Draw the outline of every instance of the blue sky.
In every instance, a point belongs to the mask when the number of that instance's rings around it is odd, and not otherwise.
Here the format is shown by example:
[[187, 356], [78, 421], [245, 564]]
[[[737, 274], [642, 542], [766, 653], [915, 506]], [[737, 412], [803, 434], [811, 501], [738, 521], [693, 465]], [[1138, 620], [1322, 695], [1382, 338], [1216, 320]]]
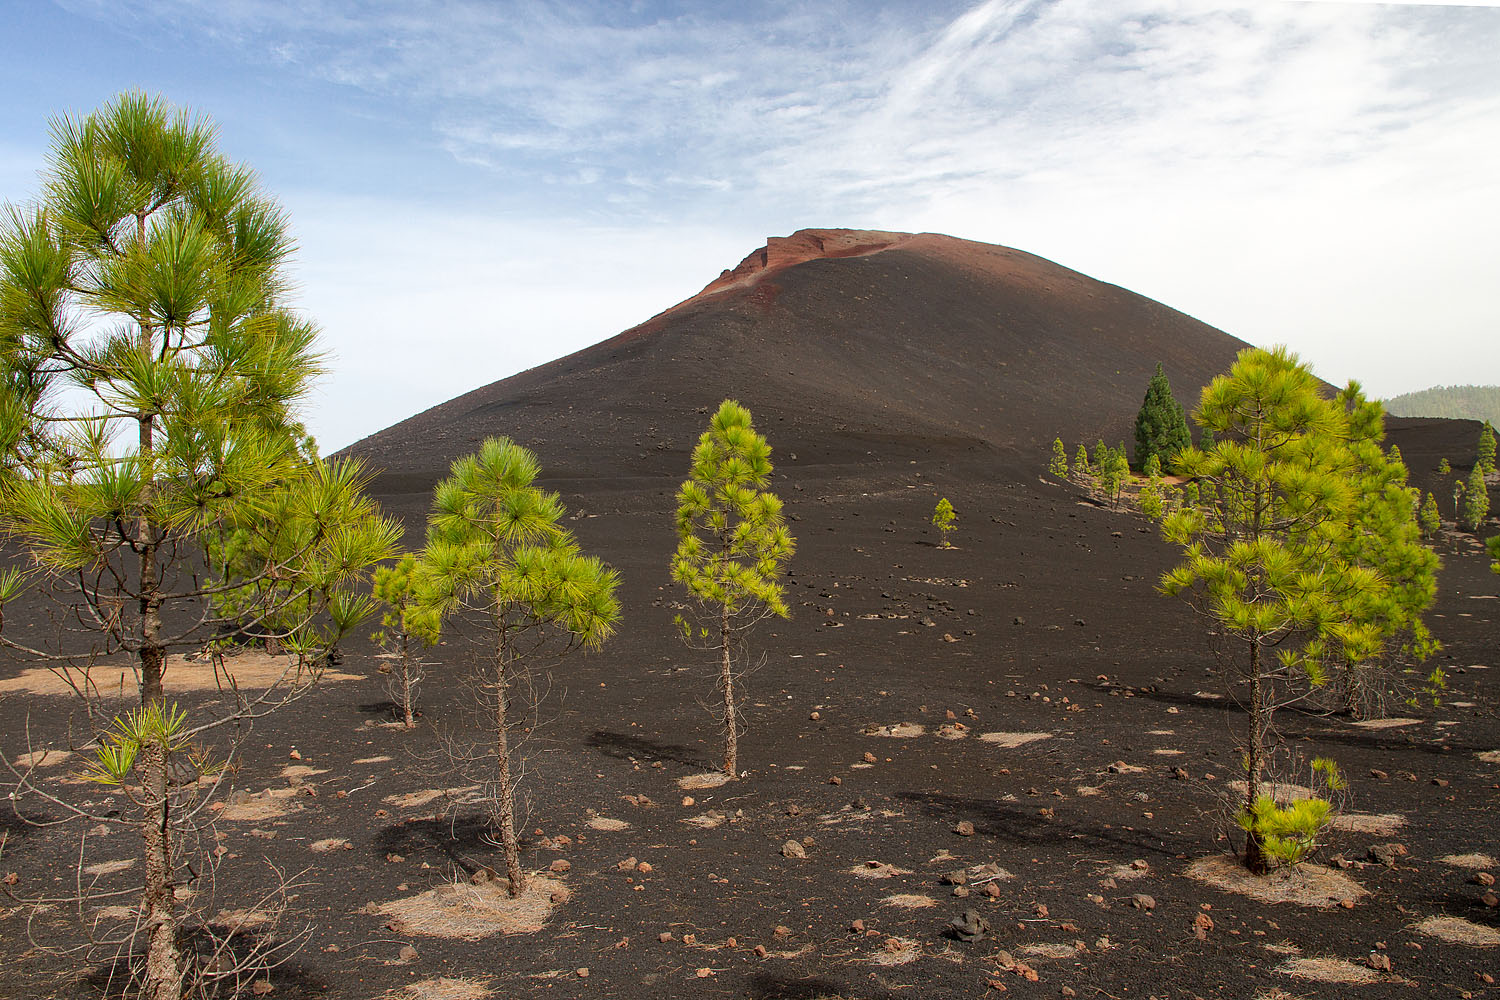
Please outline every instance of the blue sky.
[[1357, 377], [1381, 396], [1441, 383], [1500, 382], [1500, 266], [1500, 10], [1488, 4], [1168, 0], [867, 0], [739, 3], [263, 2], [256, 0], [0, 0], [5, 112], [0, 117], [0, 198], [23, 202], [37, 191], [49, 115], [90, 109], [121, 89], [141, 88], [213, 115], [228, 154], [251, 164], [290, 210], [300, 243], [297, 304], [321, 324], [334, 366], [306, 416], [328, 451], [469, 389], [606, 338], [693, 293], [770, 236], [809, 226], [931, 231], [1017, 247], [1146, 294], [1257, 344], [1288, 343], [1334, 383]]

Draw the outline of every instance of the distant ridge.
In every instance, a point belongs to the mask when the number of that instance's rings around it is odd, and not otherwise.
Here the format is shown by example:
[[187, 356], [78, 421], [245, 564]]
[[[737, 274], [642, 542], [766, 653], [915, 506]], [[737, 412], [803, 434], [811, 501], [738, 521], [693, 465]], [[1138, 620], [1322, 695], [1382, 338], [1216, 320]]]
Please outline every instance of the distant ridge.
[[1500, 425], [1500, 386], [1466, 385], [1438, 386], [1392, 397], [1384, 401], [1385, 409], [1392, 415], [1410, 417], [1436, 417], [1487, 421], [1494, 425]]
[[[359, 441], [347, 450], [385, 471], [382, 490], [424, 490], [461, 454], [487, 435], [507, 434], [536, 451], [549, 477], [569, 479], [679, 479], [708, 412], [727, 396], [745, 403], [776, 449], [779, 467], [961, 462], [981, 475], [1034, 475], [1057, 434], [1069, 442], [1126, 439], [1154, 366], [1163, 362], [1180, 402], [1191, 409], [1202, 386], [1229, 366], [1246, 343], [1167, 306], [1023, 251], [941, 235], [810, 228], [767, 243], [709, 282], [701, 292], [614, 337], [558, 360], [474, 390]], [[474, 357], [457, 361], [479, 371], [489, 359]]]

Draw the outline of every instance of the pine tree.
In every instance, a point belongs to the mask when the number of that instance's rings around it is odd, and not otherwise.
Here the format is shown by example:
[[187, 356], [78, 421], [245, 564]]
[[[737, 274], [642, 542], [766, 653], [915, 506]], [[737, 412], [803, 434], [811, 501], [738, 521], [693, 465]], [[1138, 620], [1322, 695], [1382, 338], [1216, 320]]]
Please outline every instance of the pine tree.
[[1077, 448], [1073, 462], [1073, 475], [1081, 481], [1085, 477], [1091, 477], [1093, 472], [1087, 448], [1081, 441]]
[[1452, 472], [1451, 464], [1447, 458], [1442, 458], [1439, 463], [1438, 470], [1438, 474], [1445, 476], [1450, 475]]
[[1463, 525], [1471, 531], [1478, 531], [1489, 512], [1489, 498], [1483, 470], [1477, 463], [1472, 470], [1464, 493], [1463, 516]]
[[1493, 536], [1486, 541], [1487, 550], [1493, 561], [1490, 568], [1493, 573], [1500, 574], [1500, 536]]
[[1435, 497], [1432, 493], [1428, 492], [1419, 512], [1419, 523], [1425, 537], [1430, 538], [1435, 537], [1441, 529], [1441, 520], [1438, 505]]
[[766, 489], [772, 470], [770, 445], [753, 427], [750, 411], [734, 400], [724, 400], [694, 450], [690, 475], [677, 492], [677, 528], [679, 544], [671, 563], [672, 577], [695, 596], [707, 622], [695, 633], [686, 622], [681, 622], [686, 640], [711, 637], [719, 656], [719, 682], [725, 738], [723, 773], [732, 778], [738, 774], [737, 758], [739, 725], [734, 663], [734, 639], [768, 614], [788, 618], [780, 576], [796, 545], [786, 527], [779, 498]]
[[1494, 474], [1496, 469], [1496, 438], [1492, 427], [1487, 421], [1482, 429], [1477, 442], [1475, 464], [1482, 469], [1482, 474], [1489, 475]]
[[1118, 449], [1107, 449], [1101, 475], [1101, 486], [1106, 498], [1114, 502], [1118, 502], [1125, 482], [1129, 479], [1130, 473], [1129, 465], [1123, 446]]
[[1183, 407], [1176, 400], [1171, 391], [1170, 384], [1162, 365], [1158, 363], [1154, 373], [1148, 383], [1143, 402], [1134, 425], [1136, 466], [1142, 468], [1150, 457], [1156, 456], [1164, 467], [1169, 467], [1172, 457], [1178, 452], [1191, 445], [1191, 437]]
[[932, 523], [941, 531], [941, 548], [953, 548], [947, 536], [955, 527], [957, 516], [949, 500], [945, 496], [939, 500], [932, 517]]
[[1065, 446], [1060, 438], [1055, 438], [1053, 443], [1051, 459], [1048, 470], [1050, 475], [1063, 479], [1068, 477], [1069, 470]]
[[[257, 717], [305, 691], [340, 636], [372, 609], [359, 591], [370, 565], [388, 555], [400, 530], [377, 515], [357, 465], [318, 461], [294, 415], [321, 367], [314, 328], [283, 305], [292, 240], [284, 211], [261, 190], [252, 172], [219, 154], [212, 124], [142, 94], [125, 94], [84, 117], [55, 119], [44, 196], [35, 207], [12, 209], [0, 225], [0, 435], [7, 476], [0, 497], [0, 526], [29, 559], [0, 578], [0, 603], [32, 583], [47, 588], [81, 629], [56, 642], [9, 621], [0, 642], [65, 672], [84, 699], [98, 742], [96, 779], [124, 781], [117, 764], [133, 760], [124, 810], [104, 820], [136, 824], [144, 851], [144, 888], [136, 925], [147, 940], [140, 992], [150, 1000], [176, 1000], [184, 991], [207, 990], [214, 974], [185, 943], [181, 881], [209, 868], [195, 846], [208, 790], [168, 779], [186, 769], [201, 774], [209, 728]], [[168, 655], [207, 650], [219, 667], [228, 634], [286, 650], [285, 684], [253, 695], [228, 682], [216, 706], [201, 706], [191, 721], [165, 698], [168, 670], [193, 670]], [[101, 655], [128, 654], [139, 675], [139, 708], [106, 724], [90, 694], [89, 671]]]
[[[1440, 647], [1422, 618], [1436, 600], [1439, 559], [1422, 541], [1416, 510], [1417, 491], [1407, 486], [1407, 470], [1395, 445], [1385, 452], [1380, 447], [1385, 435], [1383, 405], [1365, 398], [1358, 383], [1350, 382], [1335, 401], [1344, 410], [1346, 462], [1344, 476], [1351, 489], [1351, 501], [1339, 539], [1339, 553], [1352, 566], [1368, 568], [1378, 574], [1383, 584], [1355, 594], [1354, 617], [1376, 629], [1376, 643], [1361, 660], [1345, 659], [1340, 677], [1344, 706], [1352, 712], [1363, 714], [1382, 711], [1384, 693], [1392, 689], [1405, 662], [1422, 662]], [[1438, 684], [1439, 673], [1428, 682]]]
[[480, 689], [490, 701], [484, 714], [493, 743], [485, 759], [494, 759], [494, 773], [474, 776], [485, 786], [504, 856], [510, 895], [519, 896], [527, 882], [520, 864], [514, 805], [517, 770], [513, 765], [512, 731], [522, 723], [514, 715], [517, 687], [523, 685], [529, 668], [523, 655], [548, 633], [560, 635], [571, 645], [597, 649], [612, 633], [621, 611], [615, 595], [619, 575], [596, 558], [582, 555], [573, 536], [560, 523], [566, 512], [558, 497], [533, 485], [541, 469], [532, 453], [504, 437], [483, 440], [477, 453], [455, 460], [448, 477], [436, 485], [425, 547], [414, 569], [415, 604], [429, 633], [440, 620], [460, 616], [489, 630], [494, 652]]
[[417, 555], [406, 552], [394, 565], [382, 566], [375, 571], [372, 590], [374, 597], [383, 606], [381, 631], [372, 635], [371, 639], [389, 650], [396, 657], [389, 681], [390, 691], [401, 713], [404, 726], [409, 730], [415, 728], [416, 692], [424, 677], [419, 650], [412, 648], [417, 644], [430, 646], [437, 643], [441, 622], [429, 614], [424, 615], [416, 600], [415, 580]]
[[1230, 371], [1204, 388], [1195, 418], [1206, 434], [1201, 446], [1178, 453], [1176, 467], [1204, 485], [1198, 506], [1175, 511], [1163, 521], [1163, 537], [1183, 547], [1184, 561], [1162, 578], [1163, 592], [1182, 596], [1217, 620], [1219, 630], [1238, 640], [1242, 651], [1232, 662], [1249, 687], [1244, 748], [1246, 791], [1242, 816], [1247, 822], [1245, 863], [1254, 873], [1267, 870], [1266, 833], [1254, 820], [1269, 752], [1274, 712], [1326, 681], [1325, 659], [1332, 655], [1362, 661], [1376, 645], [1377, 629], [1356, 619], [1361, 594], [1382, 585], [1373, 570], [1352, 565], [1330, 544], [1346, 526], [1352, 497], [1341, 472], [1348, 462], [1342, 441], [1346, 429], [1342, 411], [1318, 395], [1318, 381], [1289, 351], [1243, 350]]

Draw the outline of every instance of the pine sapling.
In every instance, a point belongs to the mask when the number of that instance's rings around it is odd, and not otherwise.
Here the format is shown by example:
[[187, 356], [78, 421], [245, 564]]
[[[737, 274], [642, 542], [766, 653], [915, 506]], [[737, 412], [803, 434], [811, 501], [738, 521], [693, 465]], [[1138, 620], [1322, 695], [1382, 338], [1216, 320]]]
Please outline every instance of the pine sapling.
[[937, 527], [941, 534], [941, 548], [953, 548], [947, 536], [956, 526], [957, 516], [949, 500], [943, 496], [936, 506], [932, 518], [932, 523]]

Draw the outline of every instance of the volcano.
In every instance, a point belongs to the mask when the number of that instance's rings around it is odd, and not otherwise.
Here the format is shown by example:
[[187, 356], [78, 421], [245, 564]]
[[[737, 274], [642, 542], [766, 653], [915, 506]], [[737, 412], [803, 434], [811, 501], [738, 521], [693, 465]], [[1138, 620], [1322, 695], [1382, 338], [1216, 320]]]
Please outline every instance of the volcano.
[[464, 394], [352, 445], [348, 450], [383, 471], [382, 493], [424, 489], [484, 436], [505, 434], [535, 449], [549, 478], [610, 480], [680, 476], [708, 412], [726, 397], [748, 406], [784, 462], [815, 465], [906, 463], [938, 457], [997, 474], [1034, 466], [1058, 434], [1068, 442], [1127, 437], [1153, 367], [1162, 362], [1182, 403], [1190, 410], [1201, 386], [1226, 368], [1246, 343], [1159, 303], [1022, 251], [932, 234], [810, 229], [768, 242], [691, 298], [600, 344]]

